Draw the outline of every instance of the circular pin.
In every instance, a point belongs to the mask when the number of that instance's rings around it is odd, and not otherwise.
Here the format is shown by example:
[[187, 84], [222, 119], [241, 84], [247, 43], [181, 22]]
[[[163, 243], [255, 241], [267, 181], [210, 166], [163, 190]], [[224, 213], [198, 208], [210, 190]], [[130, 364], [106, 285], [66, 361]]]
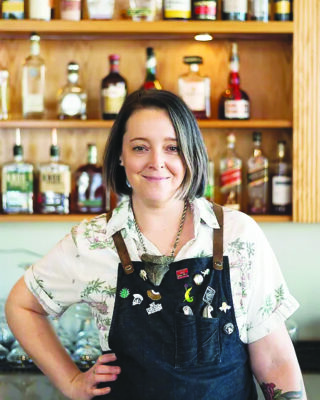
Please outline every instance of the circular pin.
[[199, 286], [200, 285], [202, 284], [204, 279], [203, 276], [203, 275], [197, 273], [193, 278], [194, 283]]
[[228, 323], [224, 325], [223, 330], [225, 334], [230, 335], [233, 333], [234, 329], [234, 325], [232, 323]]

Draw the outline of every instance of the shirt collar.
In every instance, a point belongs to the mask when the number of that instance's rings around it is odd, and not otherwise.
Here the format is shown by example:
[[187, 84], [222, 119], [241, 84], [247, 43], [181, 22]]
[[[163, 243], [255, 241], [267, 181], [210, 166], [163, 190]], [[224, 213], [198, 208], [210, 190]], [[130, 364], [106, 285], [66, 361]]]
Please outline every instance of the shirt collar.
[[[134, 223], [134, 218], [132, 210], [130, 205], [130, 201], [128, 197], [125, 197], [123, 200], [113, 212], [112, 216], [108, 223], [106, 228], [106, 232], [107, 238], [110, 238], [114, 233], [123, 229], [129, 230], [130, 226]], [[191, 205], [193, 209], [195, 225], [195, 229], [199, 223], [202, 222], [206, 224], [211, 228], [215, 229], [219, 229], [220, 227], [214, 212], [213, 209], [212, 204], [203, 198], [197, 198], [192, 201]], [[130, 231], [130, 235], [136, 235], [136, 230], [134, 229]]]

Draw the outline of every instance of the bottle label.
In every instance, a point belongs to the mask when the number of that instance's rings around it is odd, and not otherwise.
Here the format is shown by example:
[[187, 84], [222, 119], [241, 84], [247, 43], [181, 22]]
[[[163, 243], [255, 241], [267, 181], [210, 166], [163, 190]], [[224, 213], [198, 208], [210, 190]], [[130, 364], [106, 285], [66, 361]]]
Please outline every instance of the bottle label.
[[62, 0], [61, 5], [61, 17], [62, 19], [71, 20], [80, 20], [81, 14], [81, 1], [79, 0]]
[[194, 1], [193, 5], [193, 9], [194, 15], [196, 19], [206, 19], [215, 20], [216, 18], [216, 2], [215, 0], [213, 1]]
[[290, 14], [291, 10], [291, 4], [289, 0], [281, 0], [283, 1], [279, 1], [275, 2], [275, 13], [278, 14]]
[[123, 82], [119, 82], [115, 84], [111, 84], [106, 88], [102, 89], [103, 109], [103, 113], [110, 114], [116, 114], [119, 112], [122, 105], [125, 99], [126, 95], [126, 90], [125, 83]]
[[230, 168], [221, 173], [221, 178], [220, 176], [221, 182], [221, 192], [226, 192], [235, 187], [241, 185], [242, 181], [241, 176], [241, 169], [239, 168]]
[[200, 82], [193, 82], [187, 81], [183, 79], [179, 79], [179, 93], [182, 98], [188, 106], [192, 111], [201, 111], [205, 110], [206, 106], [206, 86], [204, 81]]
[[272, 179], [272, 204], [278, 206], [276, 205], [283, 206], [288, 205], [292, 203], [292, 181], [291, 177], [283, 176], [274, 176]]
[[265, 19], [268, 17], [269, 13], [269, 0], [251, 0], [251, 12], [252, 16], [258, 19]]
[[249, 102], [246, 100], [226, 100], [225, 103], [225, 117], [228, 119], [248, 119], [249, 117], [249, 109], [250, 111]]
[[9, 0], [3, 0], [2, 5], [2, 12], [5, 13], [24, 13], [24, 1], [22, 0], [13, 1]]
[[190, 19], [191, 17], [191, 0], [165, 0], [164, 3], [164, 18], [173, 19]]
[[88, 14], [90, 19], [112, 19], [114, 12], [114, 2], [109, 0], [88, 0], [87, 3], [88, 10]]
[[248, 172], [247, 178], [248, 182], [248, 186], [257, 186], [262, 184], [268, 181], [268, 170], [267, 168], [263, 168], [261, 169], [253, 170]]
[[223, 3], [223, 12], [226, 13], [247, 13], [247, 0], [224, 0]]
[[51, 11], [50, 0], [29, 0], [29, 18], [32, 19], [46, 20], [50, 20], [51, 16]]
[[13, 192], [28, 193], [33, 192], [33, 172], [6, 172], [2, 182], [2, 192], [4, 193]]
[[102, 173], [96, 173], [88, 174], [87, 172], [83, 172], [77, 179], [77, 190], [78, 198], [77, 203], [78, 207], [101, 208], [103, 204], [103, 199], [104, 191], [102, 186], [103, 184], [102, 177]]
[[30, 112], [30, 113], [34, 112], [41, 113], [44, 111], [44, 103], [43, 96], [40, 94], [29, 94], [24, 98], [23, 107], [24, 105], [23, 110], [24, 114]]
[[70, 194], [70, 184], [71, 178], [70, 171], [63, 171], [61, 172], [40, 172], [40, 176], [39, 189], [41, 193], [51, 192], [68, 195]]
[[61, 109], [61, 113], [65, 115], [71, 116], [75, 116], [76, 115], [81, 114], [82, 106], [82, 102], [80, 98], [77, 94], [71, 93], [65, 95], [61, 101], [60, 107]]

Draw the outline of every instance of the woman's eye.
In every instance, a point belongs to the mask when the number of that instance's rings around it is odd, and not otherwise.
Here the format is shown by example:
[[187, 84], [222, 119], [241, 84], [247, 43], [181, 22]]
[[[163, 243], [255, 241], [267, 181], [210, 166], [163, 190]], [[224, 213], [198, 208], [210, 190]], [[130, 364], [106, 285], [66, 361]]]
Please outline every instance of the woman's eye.
[[146, 150], [145, 149], [145, 147], [143, 146], [136, 146], [132, 148], [134, 149], [133, 150], [137, 152], [142, 151]]
[[169, 146], [168, 149], [170, 152], [174, 152], [178, 153], [180, 150], [178, 146], [176, 146], [172, 145], [174, 146]]

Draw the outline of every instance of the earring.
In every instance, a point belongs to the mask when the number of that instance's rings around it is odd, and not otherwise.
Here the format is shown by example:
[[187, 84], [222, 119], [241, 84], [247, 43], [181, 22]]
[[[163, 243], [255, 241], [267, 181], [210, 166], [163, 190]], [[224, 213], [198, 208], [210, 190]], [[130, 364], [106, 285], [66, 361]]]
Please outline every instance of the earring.
[[123, 164], [122, 159], [119, 159], [119, 165], [122, 166], [123, 166]]

